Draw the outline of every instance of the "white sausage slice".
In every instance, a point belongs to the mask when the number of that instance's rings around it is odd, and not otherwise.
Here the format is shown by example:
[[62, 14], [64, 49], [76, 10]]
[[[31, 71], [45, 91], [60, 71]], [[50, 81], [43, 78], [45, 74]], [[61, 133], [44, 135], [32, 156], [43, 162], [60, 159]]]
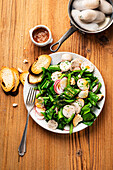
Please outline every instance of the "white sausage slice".
[[81, 68], [83, 71], [86, 67], [88, 69], [85, 71], [93, 72], [94, 70], [94, 65], [86, 61], [85, 61], [81, 64]]
[[54, 130], [58, 127], [58, 123], [54, 120], [49, 120], [48, 122], [48, 126], [49, 128]]
[[67, 105], [65, 107], [64, 105], [63, 111], [63, 115], [67, 118], [69, 118], [73, 115], [71, 114], [75, 114], [75, 107], [71, 105]]
[[65, 72], [69, 70], [70, 70], [71, 64], [69, 61], [64, 61], [60, 63], [60, 67], [61, 71]]
[[72, 71], [76, 70], [80, 70], [81, 65], [83, 61], [81, 59], [77, 58], [75, 58], [75, 59], [71, 61], [71, 65], [70, 70]]
[[77, 126], [79, 122], [83, 121], [83, 117], [82, 119], [81, 115], [76, 115], [74, 119], [73, 120], [73, 125], [76, 127]]
[[63, 72], [59, 72], [57, 71], [53, 73], [52, 73], [51, 77], [53, 81], [55, 81], [59, 79], [61, 77], [62, 73]]
[[84, 106], [84, 100], [82, 99], [78, 99], [77, 98], [76, 103], [78, 103], [81, 108]]
[[63, 54], [61, 58], [61, 61], [71, 61], [72, 59], [72, 55], [70, 54]]
[[75, 108], [75, 113], [78, 114], [81, 112], [81, 108], [83, 108], [79, 106], [78, 102], [73, 102], [72, 104]]
[[99, 101], [104, 97], [103, 94], [97, 94], [98, 98], [99, 97], [98, 101]]
[[79, 98], [87, 98], [88, 96], [88, 92], [89, 94], [88, 90], [84, 90], [86, 91], [81, 91], [78, 95]]
[[84, 91], [89, 89], [89, 85], [88, 81], [82, 78], [77, 81], [77, 85], [79, 88], [80, 89]]

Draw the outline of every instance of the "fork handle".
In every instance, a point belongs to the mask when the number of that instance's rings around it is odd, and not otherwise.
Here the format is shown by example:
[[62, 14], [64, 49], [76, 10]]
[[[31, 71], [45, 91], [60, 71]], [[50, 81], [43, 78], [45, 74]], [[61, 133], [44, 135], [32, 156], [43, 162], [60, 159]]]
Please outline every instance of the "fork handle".
[[24, 156], [24, 155], [26, 151], [26, 139], [27, 131], [28, 123], [30, 112], [29, 110], [27, 117], [26, 123], [23, 134], [20, 145], [18, 149], [19, 154], [20, 156]]

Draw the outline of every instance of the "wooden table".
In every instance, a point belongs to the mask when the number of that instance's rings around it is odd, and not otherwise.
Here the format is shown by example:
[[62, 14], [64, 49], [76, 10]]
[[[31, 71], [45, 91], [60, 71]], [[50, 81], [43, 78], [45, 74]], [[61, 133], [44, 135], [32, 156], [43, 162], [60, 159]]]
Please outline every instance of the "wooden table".
[[[23, 88], [20, 84], [19, 93], [16, 97], [6, 96], [0, 87], [0, 170], [73, 170], [112, 170], [113, 168], [113, 96], [113, 24], [108, 30], [100, 34], [94, 35], [83, 35], [79, 32], [75, 32], [62, 46], [59, 51], [67, 51], [76, 53], [82, 55], [94, 63], [100, 71], [104, 79], [106, 87], [106, 100], [104, 108], [100, 115], [95, 122], [93, 126], [72, 135], [58, 135], [45, 130], [38, 125], [30, 118], [28, 127], [27, 142], [27, 152], [24, 157], [20, 158], [18, 156], [18, 148], [22, 135], [26, 120], [27, 112], [23, 100]], [[32, 62], [41, 54], [50, 54], [49, 47], [41, 48], [34, 46], [29, 37], [29, 30], [36, 25], [41, 24], [47, 25], [52, 31], [53, 38], [55, 43], [70, 27], [70, 23], [67, 10], [68, 4], [68, 0], [17, 0], [1, 0], [0, 5], [0, 67], [5, 66], [19, 68], [27, 70]], [[30, 62], [24, 65], [23, 61], [25, 58]], [[18, 103], [18, 107], [13, 108], [12, 103]]]

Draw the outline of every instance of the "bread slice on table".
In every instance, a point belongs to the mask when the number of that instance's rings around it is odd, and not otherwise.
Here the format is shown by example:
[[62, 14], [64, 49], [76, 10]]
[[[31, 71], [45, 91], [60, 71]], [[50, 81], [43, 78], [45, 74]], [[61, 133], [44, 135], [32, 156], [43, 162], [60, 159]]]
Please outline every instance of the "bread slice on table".
[[28, 82], [31, 84], [36, 84], [42, 81], [42, 76], [43, 74], [41, 72], [40, 74], [35, 76], [36, 75], [33, 75], [29, 74], [28, 77]]
[[32, 75], [36, 75], [42, 72], [42, 67], [46, 68], [46, 70], [49, 66], [51, 62], [51, 57], [48, 55], [42, 55], [37, 58], [39, 59], [35, 61], [31, 66], [29, 70], [29, 71]]
[[14, 88], [15, 82], [14, 74], [12, 70], [10, 68], [6, 67], [2, 67], [1, 71], [0, 72], [0, 82], [2, 87], [5, 92], [9, 92]]
[[13, 68], [10, 69], [13, 71], [14, 75], [15, 82], [14, 85], [14, 89], [13, 87], [12, 92], [15, 92], [17, 90], [19, 83], [19, 73], [17, 69]]
[[28, 71], [24, 71], [24, 72], [20, 74], [20, 80], [23, 85], [24, 85], [26, 79], [29, 72]]

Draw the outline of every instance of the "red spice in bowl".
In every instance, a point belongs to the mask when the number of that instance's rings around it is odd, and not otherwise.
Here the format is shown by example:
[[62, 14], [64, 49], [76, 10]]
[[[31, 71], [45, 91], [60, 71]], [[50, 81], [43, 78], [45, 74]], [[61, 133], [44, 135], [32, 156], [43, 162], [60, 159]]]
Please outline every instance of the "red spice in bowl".
[[49, 38], [49, 33], [47, 29], [43, 28], [38, 28], [34, 30], [32, 35], [33, 35], [34, 42], [35, 41], [38, 43], [42, 43], [46, 42]]

